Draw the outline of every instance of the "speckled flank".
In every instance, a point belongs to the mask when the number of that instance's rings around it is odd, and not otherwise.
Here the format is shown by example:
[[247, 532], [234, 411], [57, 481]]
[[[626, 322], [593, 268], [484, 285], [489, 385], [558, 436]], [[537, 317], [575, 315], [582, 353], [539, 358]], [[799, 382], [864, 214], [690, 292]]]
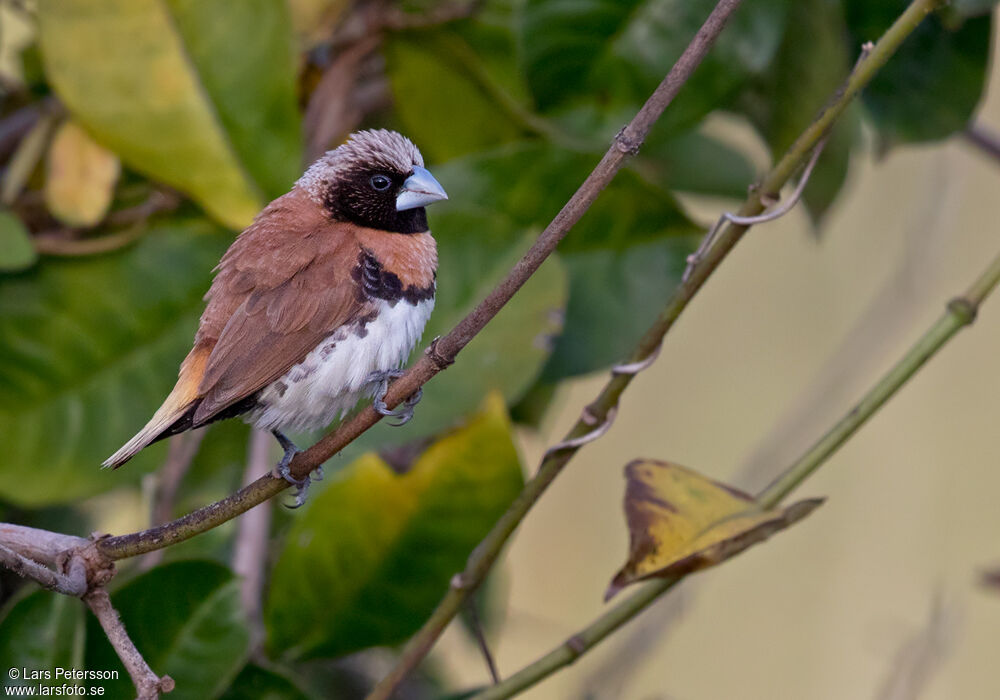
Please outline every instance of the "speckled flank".
[[261, 392], [257, 405], [247, 416], [247, 421], [262, 429], [310, 430], [326, 426], [352, 408], [363, 395], [370, 395], [376, 387], [365, 380], [374, 372], [400, 367], [420, 337], [433, 308], [434, 300], [430, 298], [414, 304], [404, 301], [392, 304], [380, 300], [377, 316], [364, 322], [340, 328], [321, 342], [304, 360]]

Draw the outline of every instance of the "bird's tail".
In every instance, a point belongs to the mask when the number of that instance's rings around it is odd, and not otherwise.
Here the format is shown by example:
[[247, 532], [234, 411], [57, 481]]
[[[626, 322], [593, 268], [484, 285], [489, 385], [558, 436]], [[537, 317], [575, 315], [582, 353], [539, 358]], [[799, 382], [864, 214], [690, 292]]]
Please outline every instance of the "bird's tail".
[[181, 402], [181, 396], [174, 396], [178, 393], [176, 387], [146, 425], [133, 437], [111, 456], [103, 462], [102, 467], [116, 469], [124, 464], [144, 448], [155, 441], [179, 419], [183, 416], [190, 404], [190, 400]]
[[177, 383], [164, 402], [145, 426], [116, 452], [103, 462], [102, 467], [116, 469], [124, 464], [140, 451], [158, 439], [185, 415], [199, 397], [197, 389], [204, 370], [207, 353], [196, 347], [182, 364], [179, 378]]

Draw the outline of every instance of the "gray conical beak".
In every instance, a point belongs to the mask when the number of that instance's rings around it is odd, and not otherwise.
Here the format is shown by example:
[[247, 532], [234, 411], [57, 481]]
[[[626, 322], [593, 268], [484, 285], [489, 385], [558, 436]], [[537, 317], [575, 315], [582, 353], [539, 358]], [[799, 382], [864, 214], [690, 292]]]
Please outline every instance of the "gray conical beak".
[[437, 201], [449, 199], [443, 188], [427, 169], [419, 166], [414, 166], [413, 173], [404, 181], [403, 186], [396, 199], [396, 211], [402, 211], [426, 206]]

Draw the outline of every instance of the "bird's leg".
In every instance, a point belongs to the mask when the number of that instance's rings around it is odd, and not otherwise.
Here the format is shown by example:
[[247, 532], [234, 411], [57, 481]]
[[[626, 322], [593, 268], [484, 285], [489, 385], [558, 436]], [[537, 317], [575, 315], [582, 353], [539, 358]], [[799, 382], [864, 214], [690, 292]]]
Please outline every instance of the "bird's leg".
[[[296, 487], [295, 503], [286, 507], [293, 509], [304, 505], [311, 479], [309, 475], [300, 480], [294, 478], [291, 474], [289, 466], [294, 456], [301, 451], [291, 440], [280, 431], [276, 429], [271, 431], [281, 447], [284, 453], [276, 468], [277, 475]], [[316, 479], [322, 479], [322, 471], [321, 467], [316, 469], [319, 473]]]
[[403, 406], [399, 411], [393, 411], [388, 408], [384, 400], [387, 392], [390, 380], [395, 379], [403, 375], [406, 371], [397, 369], [392, 369], [374, 372], [368, 376], [367, 382], [378, 384], [374, 393], [373, 404], [374, 410], [384, 416], [398, 418], [397, 422], [389, 424], [397, 427], [405, 424], [413, 418], [415, 407], [422, 398], [422, 388], [418, 388], [416, 392], [410, 396], [404, 401]]

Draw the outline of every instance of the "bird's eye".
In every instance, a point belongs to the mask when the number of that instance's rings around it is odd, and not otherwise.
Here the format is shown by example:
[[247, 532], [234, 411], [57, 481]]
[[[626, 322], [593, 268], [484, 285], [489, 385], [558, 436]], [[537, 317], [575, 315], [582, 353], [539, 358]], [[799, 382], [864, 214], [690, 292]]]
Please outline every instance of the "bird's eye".
[[385, 191], [391, 186], [391, 181], [389, 177], [381, 174], [376, 174], [370, 178], [370, 183], [373, 188], [378, 191]]

